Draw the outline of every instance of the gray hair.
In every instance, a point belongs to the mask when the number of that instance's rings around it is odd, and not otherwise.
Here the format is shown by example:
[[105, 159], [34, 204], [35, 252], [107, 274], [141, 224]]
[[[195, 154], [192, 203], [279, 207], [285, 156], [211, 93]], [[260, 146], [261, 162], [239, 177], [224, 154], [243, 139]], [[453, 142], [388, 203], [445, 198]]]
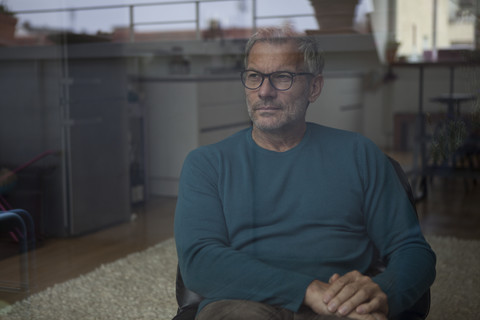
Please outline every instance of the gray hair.
[[249, 55], [254, 45], [258, 42], [265, 42], [273, 44], [282, 44], [292, 40], [296, 42], [299, 53], [303, 54], [305, 71], [317, 75], [322, 74], [324, 63], [324, 59], [318, 42], [314, 37], [306, 35], [301, 35], [297, 33], [292, 29], [287, 26], [282, 28], [274, 27], [264, 28], [255, 33], [248, 41], [245, 48], [245, 67], [247, 67]]

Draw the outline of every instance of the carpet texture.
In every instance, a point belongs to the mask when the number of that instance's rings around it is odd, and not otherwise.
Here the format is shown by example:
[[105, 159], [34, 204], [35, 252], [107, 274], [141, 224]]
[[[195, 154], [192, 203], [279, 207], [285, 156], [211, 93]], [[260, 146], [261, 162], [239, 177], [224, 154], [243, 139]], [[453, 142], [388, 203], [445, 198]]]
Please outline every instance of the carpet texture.
[[[176, 251], [172, 238], [142, 252], [132, 254], [124, 258], [101, 267], [85, 275], [54, 286], [0, 311], [0, 319], [8, 320], [95, 319], [105, 320], [110, 319], [150, 319], [154, 320], [171, 319], [176, 312], [175, 291]], [[437, 255], [437, 278], [431, 289], [432, 295], [432, 302], [429, 320], [446, 319], [478, 320], [480, 312], [480, 241], [471, 241], [440, 237], [430, 236], [428, 240]]]

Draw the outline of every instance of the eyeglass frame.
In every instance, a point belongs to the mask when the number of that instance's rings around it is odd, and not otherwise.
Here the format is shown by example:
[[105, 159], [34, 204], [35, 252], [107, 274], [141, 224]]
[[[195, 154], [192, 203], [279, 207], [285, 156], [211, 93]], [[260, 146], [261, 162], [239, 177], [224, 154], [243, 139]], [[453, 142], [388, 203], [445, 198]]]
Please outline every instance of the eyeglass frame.
[[[247, 69], [245, 70], [244, 70], [240, 73], [241, 81], [245, 88], [249, 89], [250, 90], [255, 90], [261, 87], [263, 84], [266, 77], [268, 78], [270, 84], [275, 90], [280, 91], [286, 91], [290, 89], [293, 85], [296, 76], [300, 76], [307, 75], [316, 76], [312, 73], [308, 72], [302, 72], [296, 73], [288, 71], [277, 71], [270, 73], [263, 73], [253, 69]], [[284, 73], [289, 74], [292, 78], [291, 77], [291, 82], [289, 87], [285, 89], [278, 89], [273, 83], [271, 77], [271, 75], [275, 74], [279, 74]], [[262, 76], [262, 79], [258, 87], [254, 88], [247, 87], [245, 83], [244, 76], [245, 73], [250, 71], [254, 72]]]

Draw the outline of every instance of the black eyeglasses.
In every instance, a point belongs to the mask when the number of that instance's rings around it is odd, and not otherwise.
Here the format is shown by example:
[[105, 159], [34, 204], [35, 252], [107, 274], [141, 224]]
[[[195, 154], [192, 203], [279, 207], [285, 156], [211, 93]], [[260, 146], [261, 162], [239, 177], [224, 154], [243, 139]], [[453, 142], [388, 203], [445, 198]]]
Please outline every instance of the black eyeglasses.
[[295, 76], [309, 75], [313, 76], [313, 73], [294, 73], [286, 71], [279, 71], [267, 74], [262, 73], [254, 70], [246, 70], [241, 73], [241, 79], [243, 84], [247, 89], [254, 90], [259, 88], [263, 83], [266, 77], [268, 77], [270, 83], [276, 90], [280, 91], [284, 91], [288, 90], [292, 87], [294, 80]]

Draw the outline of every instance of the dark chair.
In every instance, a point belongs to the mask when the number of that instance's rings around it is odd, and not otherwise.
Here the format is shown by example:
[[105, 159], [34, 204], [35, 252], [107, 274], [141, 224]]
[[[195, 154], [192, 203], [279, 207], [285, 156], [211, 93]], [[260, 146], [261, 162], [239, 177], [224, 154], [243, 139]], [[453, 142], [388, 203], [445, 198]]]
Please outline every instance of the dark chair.
[[[201, 296], [185, 287], [179, 268], [177, 265], [176, 288], [176, 298], [178, 305], [177, 315], [171, 320], [193, 320], [197, 312], [198, 306], [203, 299]], [[426, 318], [430, 309], [430, 290], [426, 290], [428, 291], [417, 301], [415, 305], [408, 310], [404, 312], [392, 320], [422, 320]], [[394, 159], [389, 157], [390, 160], [412, 204], [416, 212], [415, 199], [410, 184], [406, 175], [399, 163]], [[372, 270], [371, 274], [381, 272], [385, 265], [381, 260], [373, 263], [375, 270]]]
[[[0, 226], [6, 229], [10, 228], [12, 233], [18, 237], [20, 260], [20, 280], [18, 284], [4, 281], [0, 282], [0, 291], [13, 292], [28, 292], [30, 287], [29, 268], [29, 261], [28, 250], [34, 250], [35, 246], [34, 221], [29, 213], [22, 209], [13, 209], [8, 211], [0, 211]], [[19, 233], [15, 233], [16, 230]]]
[[178, 304], [178, 308], [176, 316], [171, 320], [194, 320], [196, 314], [198, 309], [199, 304], [203, 299], [203, 297], [185, 287], [181, 274], [179, 267], [177, 265], [176, 286], [176, 299]]

